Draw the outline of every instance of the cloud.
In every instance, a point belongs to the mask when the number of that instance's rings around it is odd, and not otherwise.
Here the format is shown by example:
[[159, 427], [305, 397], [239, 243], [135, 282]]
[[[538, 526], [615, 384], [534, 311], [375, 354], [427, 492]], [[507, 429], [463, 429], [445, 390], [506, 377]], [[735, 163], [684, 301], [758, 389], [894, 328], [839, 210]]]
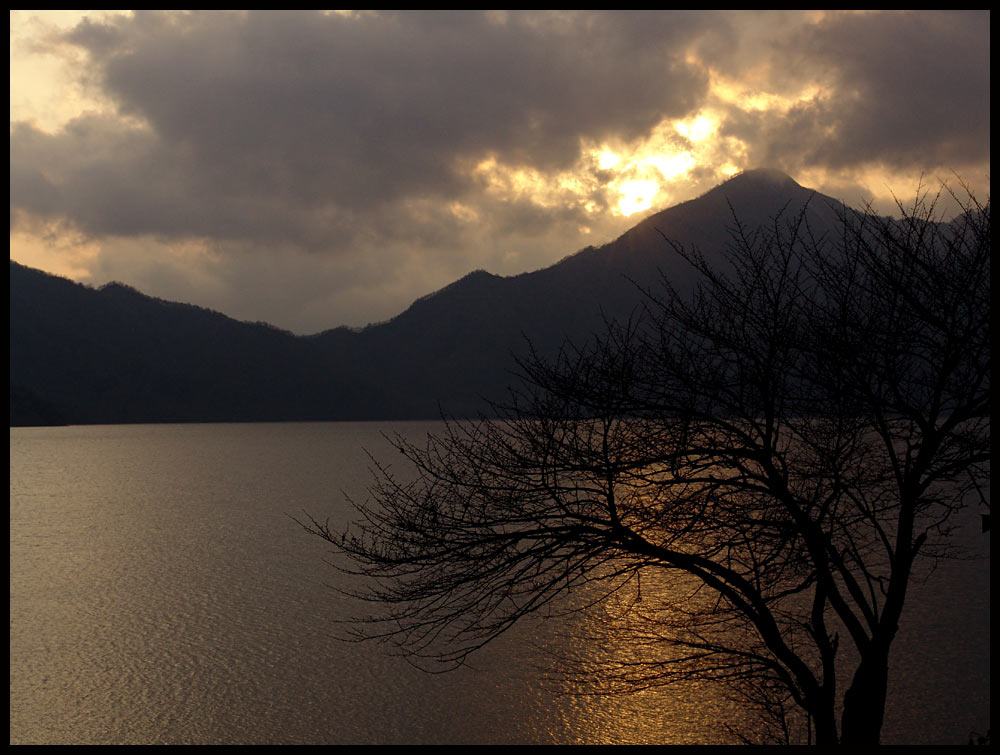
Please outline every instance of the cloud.
[[[621, 191], [630, 177], [659, 187], [658, 203], [679, 201], [704, 192], [730, 170], [771, 164], [800, 178], [806, 171], [836, 186], [863, 186], [862, 174], [879, 167], [896, 172], [980, 168], [989, 161], [989, 13], [651, 12], [139, 12], [81, 21], [67, 31], [34, 39], [32, 49], [66, 60], [76, 89], [104, 103], [53, 128], [26, 121], [11, 122], [11, 222], [14, 235], [65, 227], [86, 244], [92, 282], [118, 278], [156, 295], [193, 301], [250, 319], [273, 318], [276, 324], [302, 331], [388, 318], [416, 298], [477, 267], [508, 275], [541, 267], [585, 245], [609, 240], [633, 223], [616, 213]], [[703, 116], [713, 125], [712, 136], [696, 144], [672, 124]], [[610, 147], [624, 158], [614, 169], [600, 167], [596, 154]], [[674, 176], [664, 165], [688, 166]]]
[[95, 234], [151, 234], [270, 241], [279, 238], [307, 248], [333, 250], [348, 244], [360, 226], [376, 230], [406, 220], [406, 203], [415, 198], [445, 201], [460, 197], [474, 188], [459, 168], [469, 161], [493, 155], [502, 162], [544, 170], [567, 168], [580, 157], [581, 139], [632, 138], [648, 131], [665, 116], [684, 114], [697, 107], [708, 87], [704, 69], [686, 62], [670, 43], [694, 24], [694, 17], [665, 30], [662, 38], [635, 48], [633, 37], [640, 17], [511, 14], [503, 20], [477, 13], [324, 14], [319, 12], [141, 13], [104, 23], [82, 22], [64, 39], [89, 51], [94, 76], [133, 129], [123, 127], [121, 118], [82, 118], [48, 138], [22, 123], [11, 137], [21, 169], [46, 161], [46, 155], [78, 155], [59, 168], [49, 159], [45, 175], [59, 174], [56, 181], [25, 180], [14, 200], [26, 209], [62, 210]]
[[769, 63], [775, 81], [782, 81], [787, 88], [814, 86], [814, 94], [786, 110], [731, 110], [725, 131], [748, 142], [755, 162], [789, 168], [822, 167], [835, 170], [875, 164], [891, 169], [927, 170], [978, 169], [989, 162], [989, 57], [990, 51], [989, 12], [876, 12], [832, 14], [813, 24], [803, 25], [793, 37], [774, 42]]

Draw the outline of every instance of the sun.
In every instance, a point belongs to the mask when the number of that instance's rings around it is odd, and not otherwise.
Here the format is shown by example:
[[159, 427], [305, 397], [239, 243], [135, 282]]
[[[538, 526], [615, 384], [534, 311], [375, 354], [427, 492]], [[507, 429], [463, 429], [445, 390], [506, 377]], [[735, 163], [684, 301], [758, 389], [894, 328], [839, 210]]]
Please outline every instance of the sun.
[[616, 188], [621, 196], [617, 206], [620, 213], [626, 217], [650, 208], [660, 190], [660, 186], [657, 181], [650, 179], [637, 179], [625, 181]]

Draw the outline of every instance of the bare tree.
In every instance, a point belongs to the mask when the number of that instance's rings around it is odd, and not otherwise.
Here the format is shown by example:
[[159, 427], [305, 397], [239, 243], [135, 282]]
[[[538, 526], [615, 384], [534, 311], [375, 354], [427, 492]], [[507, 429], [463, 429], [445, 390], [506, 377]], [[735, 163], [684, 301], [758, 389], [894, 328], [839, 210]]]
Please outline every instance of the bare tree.
[[[455, 666], [520, 620], [572, 594], [594, 603], [618, 602], [621, 627], [629, 628], [634, 650], [598, 668], [576, 667], [614, 690], [637, 689], [695, 677], [725, 682], [768, 721], [767, 738], [825, 743], [878, 743], [884, 714], [889, 657], [911, 578], [919, 561], [948, 555], [948, 531], [960, 509], [977, 500], [988, 508], [990, 348], [990, 207], [971, 200], [955, 221], [939, 222], [933, 200], [901, 208], [900, 220], [846, 210], [836, 233], [814, 236], [804, 214], [753, 232], [736, 224], [724, 263], [713, 265], [696, 250], [676, 248], [701, 274], [696, 292], [651, 294], [645, 313], [579, 348], [566, 347], [556, 360], [533, 358], [521, 363], [528, 387], [513, 394], [496, 419], [454, 423], [419, 447], [399, 439], [397, 447], [416, 467], [416, 477], [399, 480], [383, 465], [358, 523], [343, 535], [312, 519], [308, 526], [347, 556], [340, 568], [368, 577], [362, 596], [378, 610], [356, 626], [361, 636], [392, 640], [415, 659]], [[670, 602], [650, 589], [649, 584], [670, 584]]]

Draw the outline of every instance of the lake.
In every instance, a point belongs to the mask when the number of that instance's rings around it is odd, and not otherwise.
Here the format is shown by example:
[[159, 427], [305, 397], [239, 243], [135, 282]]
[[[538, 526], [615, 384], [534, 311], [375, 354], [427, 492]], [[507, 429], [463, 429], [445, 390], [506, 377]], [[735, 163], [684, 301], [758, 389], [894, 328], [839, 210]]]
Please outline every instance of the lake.
[[[10, 429], [10, 744], [458, 744], [709, 743], [730, 741], [723, 724], [738, 719], [740, 711], [706, 687], [673, 688], [628, 696], [568, 696], [539, 666], [539, 648], [564, 642], [558, 621], [529, 621], [473, 659], [473, 667], [438, 676], [420, 672], [379, 643], [345, 643], [336, 638], [344, 621], [364, 610], [328, 587], [343, 578], [323, 562], [327, 544], [307, 534], [290, 517], [306, 511], [343, 527], [353, 516], [343, 492], [362, 498], [369, 478], [366, 447], [380, 459], [394, 458], [382, 433], [398, 431], [415, 438], [440, 426], [436, 423], [279, 423], [259, 424], [86, 426]], [[969, 528], [963, 539], [985, 559], [944, 563], [926, 583], [914, 586], [894, 653], [884, 742], [961, 744], [989, 723], [989, 537]]]

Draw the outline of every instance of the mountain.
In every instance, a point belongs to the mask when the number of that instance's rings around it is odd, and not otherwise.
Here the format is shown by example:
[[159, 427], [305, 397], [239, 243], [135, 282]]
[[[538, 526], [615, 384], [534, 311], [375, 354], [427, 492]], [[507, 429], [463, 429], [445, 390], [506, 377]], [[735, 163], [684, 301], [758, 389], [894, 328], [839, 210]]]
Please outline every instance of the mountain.
[[539, 353], [551, 354], [567, 339], [580, 342], [601, 328], [605, 319], [626, 317], [642, 303], [641, 287], [656, 288], [663, 276], [682, 288], [692, 281], [692, 271], [663, 238], [696, 246], [711, 257], [725, 247], [735, 216], [747, 227], [770, 224], [779, 213], [791, 218], [807, 205], [811, 224], [817, 228], [832, 227], [839, 203], [802, 187], [781, 172], [762, 170], [745, 172], [700, 197], [652, 215], [609, 244], [584, 249], [545, 269], [506, 278], [479, 270], [415, 302], [392, 320], [357, 331], [343, 327], [305, 338], [262, 324], [242, 323], [203, 308], [153, 299], [117, 282], [95, 289], [10, 262], [11, 425], [152, 422], [408, 419], [474, 415], [487, 407], [483, 397], [504, 398], [506, 386], [515, 381], [513, 355], [525, 352], [529, 341]]

